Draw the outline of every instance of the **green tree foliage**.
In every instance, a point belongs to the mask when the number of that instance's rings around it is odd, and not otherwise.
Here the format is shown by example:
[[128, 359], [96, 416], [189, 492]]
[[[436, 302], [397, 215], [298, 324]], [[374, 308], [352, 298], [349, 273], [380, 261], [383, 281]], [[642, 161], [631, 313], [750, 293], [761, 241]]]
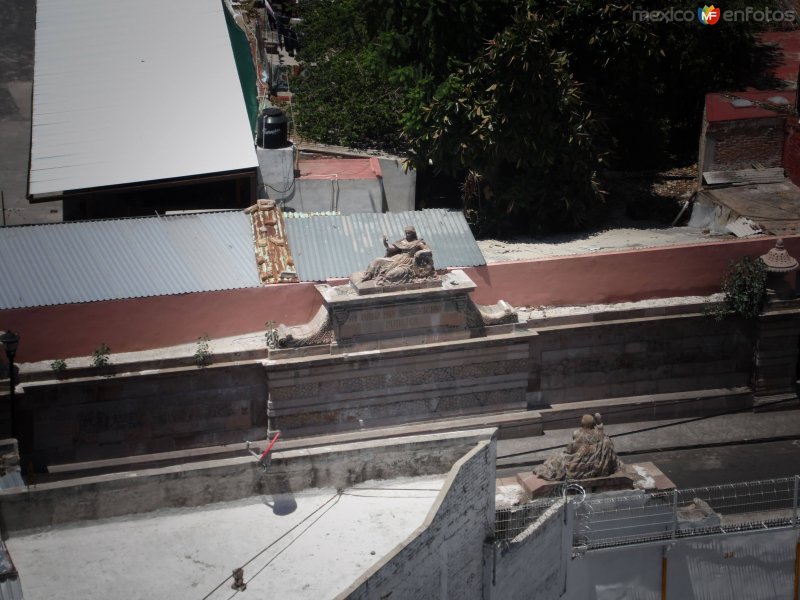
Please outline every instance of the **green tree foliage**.
[[485, 51], [471, 64], [461, 66], [440, 85], [429, 105], [422, 108], [419, 123], [406, 122], [406, 129], [411, 136], [412, 158], [420, 165], [428, 158], [437, 166], [450, 173], [468, 170], [479, 175], [482, 184], [471, 196], [466, 194], [468, 215], [481, 232], [512, 225], [517, 229], [532, 231], [555, 227], [566, 228], [578, 226], [599, 194], [595, 178], [599, 158], [593, 144], [594, 122], [570, 73], [567, 54], [549, 45], [551, 24], [533, 12], [526, 11], [487, 44]]
[[746, 319], [753, 319], [759, 315], [764, 302], [766, 290], [767, 270], [763, 261], [758, 258], [745, 257], [730, 264], [723, 278], [721, 289], [724, 296], [724, 304], [729, 311]]
[[357, 148], [362, 147], [399, 151], [403, 149], [400, 137], [401, 90], [387, 78], [385, 64], [378, 58], [376, 43], [371, 40], [361, 0], [306, 0], [302, 6], [303, 25], [300, 31], [303, 45], [301, 56], [304, 66], [302, 74], [291, 81], [297, 109], [296, 125], [303, 136], [323, 142]]
[[[463, 180], [465, 211], [481, 233], [500, 229], [528, 232], [581, 227], [603, 201], [597, 175], [603, 162], [626, 167], [653, 167], [676, 153], [695, 154], [704, 97], [707, 92], [753, 84], [754, 65], [764, 58], [754, 55], [753, 24], [726, 22], [706, 27], [697, 22], [643, 22], [634, 20], [631, 4], [590, 0], [465, 1], [435, 0], [304, 0], [301, 58], [305, 74], [294, 84], [303, 134], [327, 142], [381, 148], [405, 153], [417, 169], [432, 169]], [[667, 10], [675, 4], [655, 0], [640, 9]], [[733, 0], [724, 9], [742, 8], [745, 3]], [[696, 12], [696, 4], [684, 9]]]

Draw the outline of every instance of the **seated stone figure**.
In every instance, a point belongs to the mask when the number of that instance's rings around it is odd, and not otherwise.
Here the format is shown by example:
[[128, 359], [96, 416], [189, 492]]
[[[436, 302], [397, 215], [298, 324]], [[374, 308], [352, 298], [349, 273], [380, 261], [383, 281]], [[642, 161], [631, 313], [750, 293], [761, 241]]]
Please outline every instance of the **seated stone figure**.
[[616, 455], [612, 441], [604, 432], [600, 414], [594, 416], [584, 415], [581, 420], [581, 428], [573, 432], [573, 440], [564, 450], [552, 455], [541, 465], [534, 469], [534, 473], [545, 480], [558, 481], [568, 479], [583, 479], [608, 476], [620, 470], [620, 463]]
[[385, 235], [382, 242], [386, 248], [385, 257], [372, 260], [363, 275], [362, 281], [374, 280], [378, 286], [407, 283], [422, 280], [436, 278], [436, 273], [433, 266], [432, 252], [424, 240], [418, 239], [414, 227], [408, 226], [404, 228], [405, 238], [389, 244]]

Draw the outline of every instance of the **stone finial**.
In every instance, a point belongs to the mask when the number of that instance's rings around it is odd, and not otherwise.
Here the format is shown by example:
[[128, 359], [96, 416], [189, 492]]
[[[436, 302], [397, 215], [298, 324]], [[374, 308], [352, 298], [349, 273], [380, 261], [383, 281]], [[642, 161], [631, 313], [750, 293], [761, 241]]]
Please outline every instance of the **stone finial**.
[[775, 274], [783, 274], [798, 270], [798, 261], [788, 253], [784, 247], [782, 239], [778, 239], [774, 248], [760, 257], [761, 261], [766, 265], [768, 272]]

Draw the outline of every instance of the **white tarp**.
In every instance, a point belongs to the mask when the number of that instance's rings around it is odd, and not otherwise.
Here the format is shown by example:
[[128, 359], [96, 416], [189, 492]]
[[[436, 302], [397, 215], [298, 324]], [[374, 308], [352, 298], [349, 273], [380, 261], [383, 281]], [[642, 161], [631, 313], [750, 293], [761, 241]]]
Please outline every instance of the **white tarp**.
[[71, 0], [37, 0], [31, 160], [28, 192], [33, 195], [238, 170], [257, 167], [252, 135], [220, 0]]

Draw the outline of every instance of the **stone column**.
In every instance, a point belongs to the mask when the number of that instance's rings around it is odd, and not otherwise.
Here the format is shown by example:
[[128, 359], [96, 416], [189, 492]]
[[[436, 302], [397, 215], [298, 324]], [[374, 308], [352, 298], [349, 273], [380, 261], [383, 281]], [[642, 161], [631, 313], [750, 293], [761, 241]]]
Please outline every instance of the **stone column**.
[[796, 271], [799, 263], [790, 256], [779, 238], [774, 248], [760, 258], [767, 268], [768, 273], [767, 288], [767, 300], [763, 311], [758, 320], [755, 353], [755, 366], [753, 386], [755, 410], [772, 410], [794, 407], [795, 403], [790, 399], [797, 399], [797, 383], [798, 351], [800, 347], [800, 301], [795, 299], [792, 287], [785, 279], [786, 274]]

